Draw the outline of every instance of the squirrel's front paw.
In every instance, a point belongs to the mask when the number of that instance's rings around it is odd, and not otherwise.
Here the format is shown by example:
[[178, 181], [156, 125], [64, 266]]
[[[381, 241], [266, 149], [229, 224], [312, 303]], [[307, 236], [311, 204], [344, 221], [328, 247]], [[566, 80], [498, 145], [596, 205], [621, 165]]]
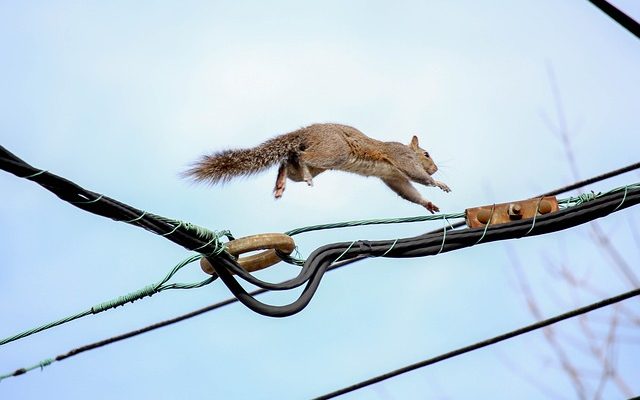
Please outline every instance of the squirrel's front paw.
[[434, 182], [435, 186], [439, 188], [445, 192], [451, 192], [451, 190], [445, 183], [438, 181], [436, 181]]

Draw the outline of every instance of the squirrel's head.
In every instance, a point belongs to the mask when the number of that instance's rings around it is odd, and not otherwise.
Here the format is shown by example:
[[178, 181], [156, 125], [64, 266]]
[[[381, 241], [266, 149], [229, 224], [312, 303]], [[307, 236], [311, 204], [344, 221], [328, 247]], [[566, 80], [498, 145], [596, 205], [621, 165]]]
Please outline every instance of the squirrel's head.
[[433, 160], [430, 156], [429, 152], [419, 147], [418, 138], [414, 135], [409, 145], [410, 148], [416, 153], [417, 157], [420, 162], [422, 166], [429, 175], [433, 175], [438, 169], [438, 168]]

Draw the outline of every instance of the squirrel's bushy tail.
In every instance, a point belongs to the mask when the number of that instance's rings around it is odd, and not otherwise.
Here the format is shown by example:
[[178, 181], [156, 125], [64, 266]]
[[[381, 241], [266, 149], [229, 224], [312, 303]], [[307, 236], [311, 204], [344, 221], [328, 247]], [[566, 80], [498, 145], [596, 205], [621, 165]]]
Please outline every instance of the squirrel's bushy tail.
[[183, 176], [192, 178], [198, 181], [205, 181], [213, 184], [226, 182], [235, 177], [251, 175], [262, 171], [286, 159], [292, 154], [300, 151], [303, 138], [297, 131], [268, 140], [256, 147], [247, 149], [226, 150], [203, 156], [191, 168], [184, 172]]

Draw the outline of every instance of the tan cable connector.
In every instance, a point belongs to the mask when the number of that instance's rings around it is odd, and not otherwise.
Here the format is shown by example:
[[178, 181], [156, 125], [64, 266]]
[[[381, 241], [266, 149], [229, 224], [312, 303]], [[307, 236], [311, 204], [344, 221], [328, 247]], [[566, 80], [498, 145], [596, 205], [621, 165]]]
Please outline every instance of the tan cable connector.
[[[295, 246], [294, 240], [290, 236], [280, 233], [264, 233], [245, 237], [233, 240], [226, 243], [226, 251], [237, 258], [240, 255], [249, 252], [259, 250], [267, 250], [257, 254], [237, 259], [238, 264], [244, 268], [247, 272], [252, 272], [266, 268], [275, 264], [281, 261], [276, 250], [288, 255], [294, 250]], [[210, 275], [217, 275], [213, 267], [206, 258], [201, 258], [200, 263], [201, 267], [204, 272]]]
[[472, 228], [483, 227], [490, 221], [490, 226], [508, 223], [512, 221], [524, 219], [530, 219], [537, 215], [544, 215], [549, 213], [558, 211], [559, 209], [557, 200], [555, 196], [545, 196], [547, 197], [536, 198], [506, 203], [470, 208], [465, 210], [466, 225]]

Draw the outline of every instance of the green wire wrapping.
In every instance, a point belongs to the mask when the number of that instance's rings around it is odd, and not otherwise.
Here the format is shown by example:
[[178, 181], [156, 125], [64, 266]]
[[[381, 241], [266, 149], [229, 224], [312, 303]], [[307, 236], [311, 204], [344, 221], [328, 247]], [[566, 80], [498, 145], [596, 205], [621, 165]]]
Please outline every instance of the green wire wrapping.
[[44, 369], [44, 367], [48, 366], [58, 360], [52, 359], [46, 359], [33, 366], [26, 368], [22, 368], [11, 373], [3, 375], [0, 375], [0, 382], [8, 377], [17, 376], [21, 375], [38, 368], [42, 370]]
[[606, 195], [624, 191], [625, 195], [620, 203], [622, 204], [626, 198], [626, 194], [629, 189], [636, 189], [640, 188], [640, 183], [635, 183], [629, 185], [623, 186], [616, 188], [604, 193], [600, 192], [597, 193], [592, 191], [575, 196], [570, 197], [558, 200], [558, 204], [560, 208], [565, 208], [580, 205], [586, 202], [591, 201]]
[[327, 224], [322, 224], [293, 229], [285, 232], [286, 235], [293, 236], [301, 233], [329, 229], [369, 225], [390, 224], [414, 222], [433, 221], [435, 220], [448, 219], [464, 218], [465, 214], [463, 211], [459, 213], [441, 214], [423, 215], [419, 216], [398, 218], [378, 219], [374, 219], [349, 221]]
[[209, 284], [215, 280], [215, 277], [210, 277], [202, 281], [194, 283], [167, 283], [177, 272], [189, 264], [202, 258], [202, 255], [198, 254], [190, 257], [177, 264], [162, 280], [154, 284], [146, 286], [138, 290], [117, 298], [97, 304], [89, 309], [43, 325], [35, 328], [24, 331], [12, 336], [0, 340], [0, 346], [4, 345], [13, 341], [18, 340], [43, 331], [72, 321], [89, 315], [98, 313], [127, 304], [169, 289], [187, 289], [198, 288]]
[[[0, 340], [0, 346], [8, 343], [92, 314], [95, 314], [124, 305], [169, 289], [190, 289], [202, 287], [214, 281], [216, 277], [210, 277], [200, 282], [192, 283], [167, 283], [181, 268], [203, 257], [200, 253], [186, 259], [178, 264], [159, 282], [145, 287], [120, 297], [95, 305], [89, 309], [53, 322], [34, 328]], [[464, 212], [457, 213], [426, 215], [412, 217], [348, 221], [328, 224], [313, 225], [290, 230], [284, 233], [290, 236], [313, 231], [359, 226], [442, 220], [461, 218], [465, 216]], [[219, 254], [225, 250], [225, 246], [220, 242], [220, 238], [224, 236], [233, 240], [233, 235], [228, 231], [212, 231], [194, 224], [163, 218], [167, 222], [174, 224], [176, 229], [180, 226], [184, 227], [198, 236], [209, 241], [203, 247], [213, 244], [215, 249], [214, 254]], [[634, 184], [617, 188], [605, 193], [586, 193], [579, 196], [566, 198], [557, 202], [564, 208], [579, 205], [605, 195], [624, 190], [640, 188], [640, 184]], [[297, 265], [303, 265], [305, 260], [282, 255], [283, 260]]]
[[[94, 314], [129, 303], [168, 289], [189, 289], [202, 287], [214, 281], [216, 277], [211, 277], [197, 283], [167, 283], [178, 271], [187, 265], [203, 257], [200, 253], [190, 257], [177, 264], [162, 280], [155, 284], [149, 285], [139, 290], [106, 302], [101, 303], [79, 313], [70, 316], [15, 335], [4, 339], [0, 341], [0, 346], [8, 343], [74, 320], [89, 315]], [[401, 218], [360, 220], [308, 226], [288, 231], [284, 233], [291, 236], [306, 232], [339, 228], [370, 225], [428, 221], [441, 219], [448, 222], [448, 219], [463, 218], [465, 213], [456, 213], [429, 215]], [[214, 254], [219, 254], [225, 250], [225, 245], [218, 240], [223, 236], [233, 241], [233, 237], [229, 231], [216, 232], [189, 223], [163, 218], [166, 222], [170, 222], [177, 229], [182, 226], [208, 241], [207, 245], [214, 244]], [[640, 189], [640, 182], [630, 185], [619, 187], [604, 193], [596, 193], [592, 192], [557, 200], [560, 208], [567, 208], [580, 205], [608, 194], [624, 191], [625, 194], [618, 208], [624, 203], [628, 189]], [[54, 359], [46, 359], [31, 367], [22, 368], [8, 374], [0, 375], [0, 381], [12, 376], [17, 376], [38, 368], [42, 369], [58, 360]], [[285, 255], [281, 255], [284, 261], [303, 264], [304, 260], [293, 258]], [[335, 260], [340, 259], [353, 245], [355, 241]], [[393, 249], [397, 241], [397, 238], [392, 245], [385, 253], [386, 254]], [[441, 247], [444, 247], [444, 239]], [[446, 233], [446, 224], [444, 228]]]

